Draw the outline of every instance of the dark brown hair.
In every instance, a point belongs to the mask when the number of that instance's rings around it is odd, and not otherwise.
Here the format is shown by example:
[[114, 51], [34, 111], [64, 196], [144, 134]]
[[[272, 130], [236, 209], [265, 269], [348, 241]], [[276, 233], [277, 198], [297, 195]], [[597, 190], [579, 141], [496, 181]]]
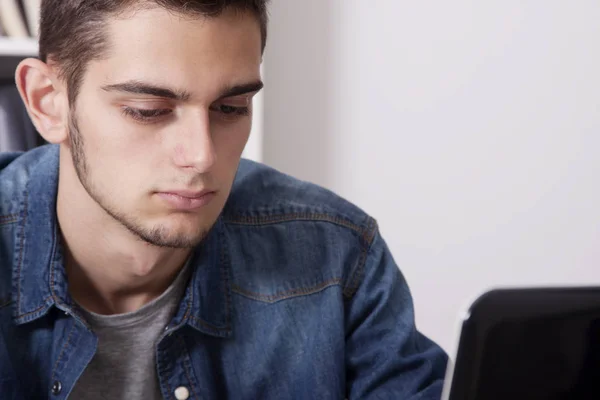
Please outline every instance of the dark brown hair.
[[86, 66], [90, 61], [100, 58], [108, 48], [104, 31], [107, 17], [118, 16], [127, 11], [150, 5], [158, 6], [170, 11], [186, 15], [212, 17], [217, 17], [224, 11], [228, 9], [254, 13], [260, 22], [263, 52], [266, 43], [268, 14], [267, 9], [268, 0], [41, 0], [40, 38], [39, 43], [40, 59], [45, 62], [51, 61], [57, 65], [60, 75], [67, 83], [69, 103], [73, 105], [83, 78]]

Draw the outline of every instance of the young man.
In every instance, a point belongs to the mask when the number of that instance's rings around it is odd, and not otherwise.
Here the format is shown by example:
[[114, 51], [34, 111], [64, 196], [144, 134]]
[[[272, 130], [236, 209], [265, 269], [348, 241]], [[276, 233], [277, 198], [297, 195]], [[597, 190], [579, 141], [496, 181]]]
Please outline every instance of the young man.
[[250, 132], [252, 98], [262, 87], [259, 69], [266, 38], [266, 0], [42, 0], [40, 59], [26, 59], [16, 70], [17, 85], [33, 123], [50, 145], [22, 154], [0, 155], [0, 391], [2, 399], [50, 398], [93, 399], [439, 399], [447, 359], [443, 351], [416, 330], [410, 293], [372, 218], [330, 192], [240, 158]]

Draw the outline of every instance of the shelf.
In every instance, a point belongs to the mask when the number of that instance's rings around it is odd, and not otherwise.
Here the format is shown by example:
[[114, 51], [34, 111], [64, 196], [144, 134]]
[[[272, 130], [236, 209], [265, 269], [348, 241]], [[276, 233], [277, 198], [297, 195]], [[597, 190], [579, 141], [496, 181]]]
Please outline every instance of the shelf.
[[15, 57], [26, 57], [37, 56], [38, 50], [38, 45], [36, 40], [32, 39], [20, 39], [12, 38], [0, 37], [0, 57], [6, 57], [4, 56]]
[[14, 75], [15, 69], [19, 62], [23, 59], [29, 57], [37, 57], [38, 51], [38, 45], [36, 40], [32, 39], [21, 39], [0, 37], [0, 81], [12, 80]]

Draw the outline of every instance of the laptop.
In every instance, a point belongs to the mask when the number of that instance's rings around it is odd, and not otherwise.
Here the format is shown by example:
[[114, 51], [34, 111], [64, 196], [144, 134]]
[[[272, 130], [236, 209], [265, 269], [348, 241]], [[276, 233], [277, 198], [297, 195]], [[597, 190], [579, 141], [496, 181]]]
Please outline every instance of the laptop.
[[485, 292], [472, 304], [461, 323], [459, 339], [454, 363], [449, 364], [442, 400], [564, 400], [577, 400], [600, 399], [600, 288], [572, 288], [498, 289]]

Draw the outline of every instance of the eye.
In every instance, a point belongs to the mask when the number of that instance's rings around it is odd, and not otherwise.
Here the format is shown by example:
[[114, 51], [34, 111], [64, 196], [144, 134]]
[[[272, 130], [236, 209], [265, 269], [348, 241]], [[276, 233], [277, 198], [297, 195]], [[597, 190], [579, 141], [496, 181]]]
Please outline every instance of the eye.
[[217, 103], [210, 107], [211, 111], [218, 113], [220, 117], [226, 120], [235, 120], [241, 117], [247, 116], [250, 114], [250, 110], [248, 106], [236, 106], [224, 104]]
[[172, 113], [172, 109], [142, 109], [130, 107], [126, 106], [122, 108], [123, 114], [139, 122], [144, 122], [144, 123], [156, 121]]
[[248, 107], [237, 107], [223, 104], [219, 106], [219, 111], [224, 114], [228, 115], [235, 114], [242, 115], [246, 115], [248, 111]]

